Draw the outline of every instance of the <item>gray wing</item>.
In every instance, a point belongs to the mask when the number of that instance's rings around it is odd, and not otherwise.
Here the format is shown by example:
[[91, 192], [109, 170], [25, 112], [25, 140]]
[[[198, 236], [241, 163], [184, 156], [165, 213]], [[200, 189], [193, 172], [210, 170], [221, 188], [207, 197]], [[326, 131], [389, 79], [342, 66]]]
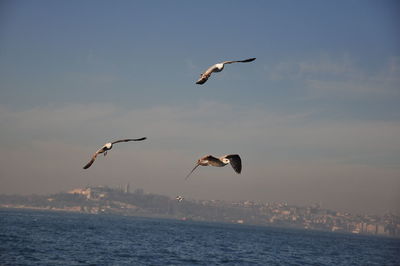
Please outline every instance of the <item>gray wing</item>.
[[212, 74], [210, 73], [213, 73], [217, 68], [215, 63], [214, 65], [208, 68], [202, 75], [206, 75], [208, 76]]
[[236, 173], [240, 174], [242, 169], [242, 164], [240, 156], [236, 154], [233, 154], [229, 155], [225, 155], [224, 157], [228, 159], [229, 159], [230, 163], [232, 167], [235, 171]]
[[99, 152], [98, 150], [92, 157], [90, 161], [82, 168], [84, 169], [88, 169], [94, 162]]
[[250, 59], [240, 60], [233, 61], [229, 61], [221, 62], [224, 64], [239, 63], [239, 62], [241, 63], [245, 63], [254, 61], [256, 58], [248, 58]]
[[207, 160], [209, 165], [214, 166], [221, 166], [221, 161], [220, 159], [215, 157], [211, 155], [207, 155], [200, 159], [205, 160]]
[[196, 84], [204, 84], [215, 70], [217, 69], [216, 65], [212, 65], [214, 66], [209, 67], [205, 72], [201, 74], [199, 79], [196, 82]]
[[[221, 163], [219, 159], [211, 155], [207, 155], [199, 159], [199, 161], [203, 161], [207, 160], [209, 165], [216, 166], [217, 166]], [[198, 162], [195, 166], [186, 177], [185, 179], [186, 181], [189, 177], [198, 166], [200, 166], [200, 165]]]
[[111, 143], [114, 144], [122, 142], [137, 141], [141, 141], [146, 139], [146, 137], [141, 137], [143, 138], [133, 139], [126, 139], [118, 140]]

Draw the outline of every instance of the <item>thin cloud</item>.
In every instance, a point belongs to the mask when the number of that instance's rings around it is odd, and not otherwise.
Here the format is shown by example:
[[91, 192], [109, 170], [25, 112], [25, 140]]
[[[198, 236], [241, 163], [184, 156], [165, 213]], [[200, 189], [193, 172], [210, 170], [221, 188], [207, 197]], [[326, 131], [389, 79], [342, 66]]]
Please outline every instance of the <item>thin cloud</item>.
[[371, 73], [365, 67], [357, 65], [355, 60], [346, 55], [341, 57], [336, 57], [325, 55], [313, 60], [295, 61], [284, 61], [274, 65], [265, 67], [266, 75], [267, 79], [274, 81], [289, 80], [297, 82], [311, 98], [336, 97], [344, 98], [371, 97], [387, 97], [400, 96], [400, 65], [398, 57], [388, 58], [387, 63], [378, 70]]
[[359, 121], [355, 120], [325, 121], [317, 118], [318, 110], [312, 112], [283, 114], [259, 108], [236, 108], [230, 105], [213, 102], [203, 102], [195, 106], [160, 106], [138, 109], [130, 109], [109, 104], [50, 106], [21, 111], [12, 111], [3, 107], [0, 116], [0, 124], [5, 130], [3, 138], [6, 142], [25, 143], [35, 140], [62, 140], [66, 143], [76, 143], [90, 146], [94, 149], [105, 141], [115, 138], [149, 136], [151, 143], [161, 149], [169, 149], [175, 146], [185, 151], [198, 148], [202, 149], [218, 147], [234, 149], [246, 149], [247, 145], [257, 144], [256, 150], [260, 153], [261, 148], [265, 148], [267, 153], [287, 151], [295, 157], [302, 153], [302, 157], [311, 158], [315, 157], [314, 152], [318, 155], [345, 161], [346, 157], [373, 158], [375, 153], [380, 153], [379, 157], [391, 157], [395, 154], [400, 154], [400, 125], [395, 121]]

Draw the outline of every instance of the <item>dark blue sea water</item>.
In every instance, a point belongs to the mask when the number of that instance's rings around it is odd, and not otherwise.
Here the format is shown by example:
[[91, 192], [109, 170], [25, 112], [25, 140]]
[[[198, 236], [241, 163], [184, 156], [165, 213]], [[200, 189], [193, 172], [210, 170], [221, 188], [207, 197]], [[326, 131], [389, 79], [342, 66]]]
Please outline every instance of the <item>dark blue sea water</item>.
[[251, 226], [193, 222], [118, 216], [23, 210], [4, 210], [0, 211], [0, 265], [219, 265], [223, 264], [228, 265], [400, 265], [400, 240], [388, 238], [286, 229], [281, 229]]

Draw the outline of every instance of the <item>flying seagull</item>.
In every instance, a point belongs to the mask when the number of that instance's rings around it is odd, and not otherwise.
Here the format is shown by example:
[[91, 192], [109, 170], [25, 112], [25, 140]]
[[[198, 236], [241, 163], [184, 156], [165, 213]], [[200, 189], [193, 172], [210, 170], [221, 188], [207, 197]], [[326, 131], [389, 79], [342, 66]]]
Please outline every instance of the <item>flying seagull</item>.
[[177, 196], [176, 199], [177, 200], [180, 202], [184, 200], [184, 197], [182, 196]]
[[94, 154], [91, 159], [83, 168], [83, 169], [87, 169], [92, 165], [96, 158], [98, 154], [99, 154], [103, 153], [105, 157], [107, 155], [107, 151], [112, 149], [113, 145], [114, 144], [122, 142], [137, 141], [141, 141], [146, 139], [146, 137], [142, 137], [144, 138], [134, 139], [126, 139], [118, 140], [113, 142], [107, 143], [97, 151]]
[[201, 74], [199, 79], [197, 80], [196, 84], [203, 84], [206, 82], [213, 72], [220, 72], [224, 69], [224, 65], [226, 64], [239, 63], [237, 62], [244, 63], [251, 62], [255, 60], [257, 58], [250, 58], [245, 60], [231, 61], [226, 61], [219, 63], [215, 64], [207, 69], [204, 73]]
[[222, 167], [230, 163], [232, 167], [236, 173], [240, 174], [242, 169], [242, 165], [240, 156], [236, 154], [229, 154], [231, 155], [226, 155], [219, 158], [217, 158], [211, 155], [208, 155], [203, 157], [198, 160], [196, 165], [186, 177], [185, 179], [186, 181], [189, 177], [197, 167], [201, 165], [204, 166], [209, 166]]

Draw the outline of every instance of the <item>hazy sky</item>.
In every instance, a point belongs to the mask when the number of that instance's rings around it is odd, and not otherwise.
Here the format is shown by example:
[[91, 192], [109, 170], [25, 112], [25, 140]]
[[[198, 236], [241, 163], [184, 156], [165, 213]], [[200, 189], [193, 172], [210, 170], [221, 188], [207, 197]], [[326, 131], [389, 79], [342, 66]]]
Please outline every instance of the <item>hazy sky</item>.
[[[147, 192], [198, 199], [247, 200], [270, 202], [286, 201], [290, 204], [303, 205], [320, 202], [323, 207], [362, 213], [400, 212], [400, 5], [398, 1], [89, 1], [2, 1], [0, 9], [0, 193], [50, 193], [64, 191], [89, 184], [115, 186], [130, 183], [132, 189], [142, 188]], [[199, 157], [208, 154], [219, 156], [237, 152], [243, 159], [243, 173], [237, 176], [229, 166], [222, 168], [200, 167], [187, 182], [183, 180]], [[244, 59], [257, 56], [253, 63], [228, 65], [223, 72], [215, 74], [202, 86], [194, 84], [199, 74], [212, 64], [226, 60]], [[107, 157], [100, 156], [89, 170], [82, 169], [93, 153], [106, 142], [122, 138], [135, 138], [148, 136], [145, 142], [117, 144]]]

